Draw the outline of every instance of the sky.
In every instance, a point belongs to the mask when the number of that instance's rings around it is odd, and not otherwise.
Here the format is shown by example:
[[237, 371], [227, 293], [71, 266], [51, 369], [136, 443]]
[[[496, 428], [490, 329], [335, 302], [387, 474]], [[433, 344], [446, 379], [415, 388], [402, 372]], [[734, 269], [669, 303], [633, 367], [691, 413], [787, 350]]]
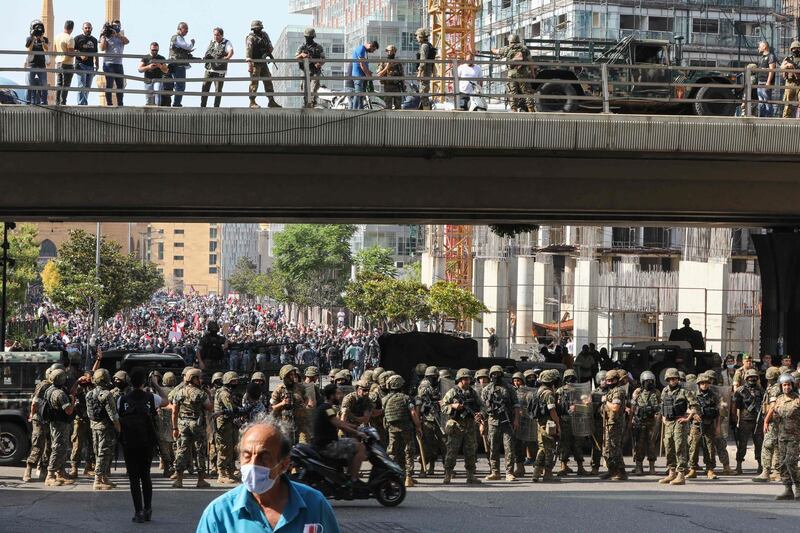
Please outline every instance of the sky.
[[[156, 0], [121, 0], [121, 22], [126, 35], [132, 41], [126, 48], [125, 53], [146, 55], [150, 41], [160, 42], [162, 55], [167, 56], [169, 40], [180, 21], [188, 22], [190, 29], [188, 38], [195, 38], [199, 50], [194, 55], [201, 56], [210, 40], [212, 29], [217, 26], [222, 27], [235, 49], [234, 58], [244, 58], [244, 41], [251, 19], [261, 19], [274, 43], [286, 25], [310, 25], [311, 17], [303, 15], [289, 15], [288, 0]], [[31, 20], [40, 18], [42, 0], [0, 0], [0, 12], [3, 16], [5, 31], [0, 33], [0, 50], [23, 50]], [[94, 28], [93, 35], [97, 38], [104, 21], [106, 3], [102, 0], [54, 0], [55, 32], [60, 34], [65, 20], [70, 19], [75, 22], [74, 36], [79, 35], [82, 22], [90, 21]], [[0, 55], [0, 67], [21, 67], [24, 56]], [[247, 76], [245, 65], [233, 65], [229, 76]], [[125, 73], [136, 75], [137, 60], [131, 59], [125, 61]], [[1, 76], [20, 82], [24, 81], [24, 75], [18, 73], [0, 72]], [[202, 64], [196, 64], [190, 71], [189, 77], [202, 77]], [[199, 106], [199, 97], [185, 97], [184, 106]], [[144, 103], [143, 95], [130, 95], [130, 104], [139, 105]], [[246, 91], [246, 82], [236, 84], [233, 89], [239, 92]], [[141, 84], [129, 81], [129, 88], [142, 89]], [[198, 84], [191, 84], [187, 90], [201, 90]], [[71, 92], [68, 103], [74, 103], [77, 95]], [[90, 104], [96, 103], [97, 94], [90, 94]], [[262, 106], [267, 103], [262, 96]], [[227, 100], [223, 97], [223, 107]]]

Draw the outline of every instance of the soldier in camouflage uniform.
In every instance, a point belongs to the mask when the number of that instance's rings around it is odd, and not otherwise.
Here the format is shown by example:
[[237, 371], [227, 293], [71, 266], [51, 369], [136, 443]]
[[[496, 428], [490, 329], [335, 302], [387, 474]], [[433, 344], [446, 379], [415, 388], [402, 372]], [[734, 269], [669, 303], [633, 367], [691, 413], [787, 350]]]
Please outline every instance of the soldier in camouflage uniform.
[[306, 394], [306, 389], [300, 382], [298, 369], [291, 365], [284, 365], [279, 372], [279, 376], [282, 381], [273, 392], [270, 400], [273, 410], [273, 414], [281, 420], [288, 433], [293, 439], [293, 444], [310, 442], [309, 433], [308, 412], [311, 407], [311, 403]]
[[560, 435], [559, 444], [561, 468], [557, 475], [565, 476], [573, 471], [567, 467], [570, 455], [575, 459], [577, 466], [577, 472], [579, 476], [589, 475], [583, 465], [582, 439], [580, 440], [573, 435], [572, 426], [572, 414], [574, 413], [576, 404], [583, 403], [575, 386], [577, 382], [577, 376], [574, 369], [566, 369], [563, 376], [564, 383], [556, 392], [560, 422]]
[[456, 386], [448, 391], [440, 402], [443, 414], [449, 418], [446, 423], [445, 430], [447, 436], [446, 443], [445, 472], [443, 483], [450, 484], [456, 464], [459, 451], [463, 444], [464, 461], [467, 474], [466, 484], [481, 484], [480, 480], [476, 477], [477, 447], [477, 426], [482, 420], [481, 410], [482, 404], [480, 397], [471, 386], [471, 379], [468, 369], [462, 368], [456, 374]]
[[267, 78], [262, 80], [269, 102], [267, 107], [278, 108], [282, 107], [274, 100], [274, 87], [270, 79], [271, 75], [266, 60], [273, 57], [273, 46], [267, 33], [263, 31], [263, 22], [254, 19], [251, 23], [251, 32], [246, 38], [246, 57], [251, 78], [249, 89], [250, 107], [255, 108], [261, 107], [255, 102], [260, 78]]
[[[208, 473], [209, 476], [217, 475], [217, 453], [215, 431], [216, 427], [211, 420], [207, 420], [206, 429], [208, 445], [208, 451], [210, 470]], [[217, 393], [222, 386], [222, 380], [224, 373], [220, 371], [212, 373], [211, 386], [209, 393], [210, 396], [214, 401]]]
[[659, 439], [660, 394], [655, 387], [655, 375], [650, 371], [643, 371], [640, 376], [641, 387], [634, 391], [632, 397], [632, 410], [633, 416], [632, 423], [635, 436], [634, 455], [634, 461], [636, 465], [633, 472], [634, 475], [644, 475], [643, 462], [646, 454], [649, 464], [648, 475], [655, 475], [655, 462], [658, 455]]
[[425, 61], [435, 59], [435, 50], [429, 40], [429, 33], [427, 29], [423, 28], [419, 28], [415, 33], [419, 48], [417, 57], [420, 61], [417, 68], [417, 76], [419, 80], [419, 92], [424, 95], [421, 96], [419, 109], [426, 110], [431, 110], [431, 104], [430, 98], [431, 89], [431, 80], [426, 78], [431, 78], [434, 74], [434, 63]]
[[[767, 482], [771, 480], [778, 481], [780, 480], [777, 446], [777, 438], [779, 430], [779, 424], [776, 419], [769, 427], [769, 431], [764, 433], [761, 456], [762, 470], [758, 476], [752, 479], [753, 482]], [[776, 367], [770, 367], [766, 370], [765, 375], [767, 382], [767, 387], [762, 402], [762, 413], [767, 414], [774, 403], [782, 393], [780, 384], [777, 381], [782, 371]]]
[[748, 354], [744, 354], [742, 358], [742, 366], [736, 370], [732, 379], [734, 391], [741, 387], [745, 384], [745, 376], [748, 371], [753, 369], [753, 363], [752, 356]]
[[376, 376], [377, 386], [370, 390], [370, 398], [376, 407], [373, 411], [373, 419], [370, 424], [377, 430], [381, 444], [386, 448], [388, 445], [388, 433], [383, 422], [383, 410], [384, 406], [383, 402], [385, 397], [390, 393], [387, 384], [387, 380], [395, 373], [391, 371], [382, 371]]
[[129, 382], [129, 378], [127, 372], [120, 370], [113, 375], [113, 383], [114, 387], [111, 390], [115, 405], [118, 405], [119, 399], [130, 391]]
[[754, 446], [754, 452], [758, 465], [758, 474], [761, 470], [761, 449], [763, 438], [763, 424], [760, 424], [764, 392], [760, 384], [760, 377], [758, 371], [752, 368], [745, 373], [745, 383], [735, 390], [733, 397], [734, 413], [738, 415], [737, 435], [736, 474], [741, 476], [742, 472], [741, 467], [745, 457], [748, 442], [752, 438]]
[[[161, 460], [161, 469], [165, 478], [172, 476], [174, 472], [175, 454], [175, 440], [172, 432], [171, 415], [172, 413], [170, 408], [160, 408], [158, 409], [159, 443], [159, 453]], [[176, 376], [171, 372], [166, 372], [163, 377], [162, 383], [167, 400], [172, 396], [172, 391], [176, 383]]]
[[534, 483], [540, 479], [544, 482], [560, 480], [551, 473], [555, 463], [556, 444], [561, 431], [561, 424], [557, 408], [557, 399], [555, 391], [559, 378], [558, 370], [544, 370], [539, 377], [540, 386], [536, 394], [536, 399], [533, 410], [538, 424], [538, 448], [533, 475]]
[[684, 485], [688, 458], [688, 433], [689, 409], [695, 406], [693, 395], [680, 386], [680, 374], [676, 368], [668, 368], [665, 375], [668, 384], [661, 392], [663, 435], [668, 471], [668, 475], [659, 480], [659, 484]]
[[592, 391], [593, 421], [592, 450], [592, 468], [589, 475], [595, 476], [599, 474], [599, 469], [602, 456], [602, 446], [604, 430], [602, 414], [602, 406], [605, 400], [605, 396], [608, 391], [608, 386], [605, 379], [606, 375], [606, 371], [602, 370], [597, 373], [595, 379], [598, 386]]
[[707, 374], [698, 375], [696, 381], [698, 388], [694, 406], [690, 411], [691, 426], [690, 431], [696, 437], [690, 441], [689, 454], [689, 471], [686, 476], [687, 480], [697, 478], [700, 448], [702, 448], [704, 461], [707, 471], [708, 479], [718, 479], [715, 472], [716, 464], [715, 437], [720, 433], [719, 397], [712, 387]]
[[73, 423], [73, 429], [71, 439], [72, 450], [70, 459], [72, 467], [70, 473], [71, 479], [76, 479], [78, 475], [78, 467], [82, 455], [86, 455], [86, 461], [83, 475], [94, 475], [94, 453], [92, 447], [92, 432], [87, 413], [86, 396], [92, 384], [91, 377], [88, 373], [78, 379], [79, 387], [76, 394], [75, 417]]
[[198, 369], [191, 369], [185, 374], [183, 387], [173, 394], [174, 402], [172, 418], [173, 436], [177, 440], [176, 469], [176, 478], [172, 488], [183, 488], [183, 474], [191, 462], [191, 449], [197, 458], [198, 479], [196, 487], [205, 488], [211, 486], [205, 481], [207, 452], [206, 446], [205, 411], [211, 411], [213, 406], [206, 393], [200, 386], [203, 373]]
[[98, 369], [93, 373], [92, 381], [95, 386], [86, 396], [87, 412], [92, 432], [94, 451], [96, 458], [95, 478], [93, 490], [108, 490], [116, 486], [109, 479], [111, 463], [116, 449], [117, 435], [121, 430], [116, 405], [111, 388], [110, 373], [105, 369]]
[[[233, 484], [237, 482], [236, 477], [235, 456], [238, 433], [233, 416], [223, 414], [213, 421], [216, 427], [215, 436], [215, 444], [217, 459], [218, 482], [224, 484]], [[214, 397], [214, 411], [231, 410], [238, 407], [231, 390], [238, 384], [238, 374], [232, 371], [224, 373], [221, 386], [217, 391]]]
[[402, 392], [405, 383], [401, 376], [393, 375], [386, 381], [390, 391], [384, 399], [384, 421], [389, 437], [387, 452], [393, 459], [405, 472], [405, 487], [412, 487], [416, 484], [413, 479], [414, 463], [414, 435], [421, 438], [422, 432], [418, 410], [413, 399]]
[[422, 473], [430, 476], [434, 474], [436, 460], [440, 455], [443, 462], [446, 448], [439, 419], [441, 399], [438, 368], [434, 366], [428, 366], [425, 371], [424, 377], [417, 390], [417, 399], [420, 411], [423, 435], [422, 440], [424, 454], [427, 465], [427, 472]]
[[[529, 411], [525, 406], [529, 405], [536, 390], [525, 385], [525, 378], [524, 374], [520, 372], [516, 372], [512, 377], [512, 383], [517, 394], [518, 400], [521, 407], [520, 412], [520, 420], [519, 429], [515, 435], [515, 464], [514, 475], [519, 478], [525, 476], [525, 460], [528, 453], [531, 453], [531, 449], [537, 438], [537, 433], [538, 427], [535, 420]], [[532, 456], [535, 457], [535, 451]]]
[[628, 403], [626, 388], [620, 382], [626, 374], [623, 370], [609, 370], [606, 374], [606, 381], [609, 389], [605, 397], [605, 401], [602, 406], [604, 432], [603, 441], [603, 455], [606, 461], [608, 472], [599, 477], [603, 479], [609, 479], [619, 481], [627, 479], [623, 456], [623, 444], [624, 432], [626, 427], [625, 410]]
[[45, 392], [43, 400], [48, 403], [48, 407], [51, 415], [43, 417], [49, 421], [52, 450], [47, 468], [48, 472], [44, 485], [51, 486], [70, 485], [76, 482], [72, 479], [64, 476], [63, 469], [66, 462], [68, 450], [68, 436], [75, 405], [75, 390], [71, 390], [69, 395], [63, 390], [66, 383], [66, 371], [58, 369], [51, 372], [52, 385]]
[[[797, 466], [800, 455], [800, 399], [795, 388], [795, 379], [791, 374], [785, 373], [778, 378], [782, 393], [773, 404], [765, 419], [764, 426], [765, 433], [769, 433], [769, 428], [772, 423], [779, 421], [780, 425], [778, 431], [778, 445], [781, 480], [785, 487], [784, 492], [775, 499], [781, 500], [800, 499], [800, 471]], [[795, 493], [792, 486], [794, 485]]]
[[44, 394], [52, 384], [50, 377], [53, 370], [65, 368], [59, 363], [55, 363], [45, 371], [45, 378], [37, 384], [31, 397], [31, 403], [29, 419], [32, 425], [30, 452], [26, 462], [26, 467], [22, 478], [22, 482], [30, 482], [33, 468], [38, 468], [42, 471], [46, 470], [45, 466], [49, 461], [51, 451], [49, 422], [42, 420], [41, 413]]
[[304, 92], [304, 107], [313, 108], [317, 105], [317, 95], [320, 88], [320, 78], [322, 74], [322, 68], [325, 58], [324, 48], [314, 40], [316, 37], [316, 32], [314, 28], [305, 28], [304, 35], [305, 42], [298, 48], [295, 59], [300, 60], [301, 70], [304, 70], [304, 60], [308, 58], [309, 64], [309, 74], [311, 102], [307, 100], [305, 94], [305, 77], [301, 83], [301, 91]]
[[[342, 399], [339, 416], [340, 419], [357, 428], [363, 425], [368, 425], [372, 416], [372, 411], [376, 408], [369, 396], [369, 389], [371, 384], [367, 380], [363, 378], [355, 383], [355, 391], [348, 394]], [[343, 432], [340, 436], [342, 438]]]
[[516, 392], [503, 382], [503, 369], [498, 365], [494, 365], [489, 369], [490, 383], [481, 389], [481, 400], [485, 404], [488, 414], [488, 438], [490, 449], [490, 459], [491, 473], [485, 478], [488, 482], [501, 479], [500, 472], [500, 454], [501, 446], [504, 450], [504, 458], [506, 470], [506, 480], [511, 481], [517, 480], [513, 470], [515, 465], [514, 442], [514, 433], [519, 429], [519, 403]]
[[533, 96], [534, 92], [532, 88], [530, 80], [533, 76], [530, 64], [531, 58], [530, 52], [525, 45], [520, 42], [519, 34], [511, 34], [508, 38], [508, 46], [498, 49], [492, 49], [492, 53], [507, 61], [508, 92], [511, 97], [511, 111], [522, 111], [535, 112], [535, 102]]

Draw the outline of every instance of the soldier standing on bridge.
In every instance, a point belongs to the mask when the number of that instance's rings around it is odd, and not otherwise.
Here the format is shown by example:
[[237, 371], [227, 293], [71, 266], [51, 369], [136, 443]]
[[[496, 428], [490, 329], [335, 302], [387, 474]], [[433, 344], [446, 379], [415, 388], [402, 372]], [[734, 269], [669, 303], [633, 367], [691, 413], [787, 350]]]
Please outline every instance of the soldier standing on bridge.
[[783, 72], [783, 76], [785, 81], [785, 87], [783, 95], [784, 107], [782, 118], [796, 118], [798, 100], [800, 97], [800, 72], [797, 71], [800, 69], [800, 41], [795, 40], [791, 43], [790, 48], [791, 55], [786, 57], [783, 61], [780, 67]]
[[498, 49], [492, 49], [493, 54], [503, 58], [507, 61], [508, 92], [511, 97], [511, 108], [513, 112], [522, 111], [535, 112], [535, 103], [533, 97], [534, 92], [529, 81], [533, 76], [530, 64], [531, 56], [530, 52], [525, 45], [520, 42], [519, 34], [511, 34], [508, 38], [508, 46]]
[[264, 89], [267, 95], [269, 108], [282, 108], [274, 99], [274, 87], [270, 78], [271, 74], [266, 61], [269, 58], [273, 59], [273, 46], [267, 33], [263, 31], [263, 23], [259, 20], [252, 20], [251, 25], [251, 32], [246, 38], [246, 57], [251, 80], [249, 90], [250, 108], [260, 108], [256, 101], [259, 80], [263, 78]]
[[417, 69], [417, 76], [419, 80], [419, 91], [421, 96], [419, 109], [426, 110], [431, 110], [431, 104], [430, 96], [431, 90], [431, 78], [434, 73], [434, 65], [431, 61], [435, 59], [437, 51], [429, 41], [429, 31], [424, 28], [419, 28], [416, 32], [416, 37], [419, 44], [419, 50], [417, 56], [419, 61]]
[[325, 55], [323, 47], [315, 41], [316, 36], [316, 32], [314, 28], [306, 28], [304, 31], [305, 42], [299, 47], [295, 58], [300, 61], [299, 65], [301, 70], [305, 71], [305, 59], [309, 59], [309, 76], [310, 84], [309, 93], [311, 97], [310, 102], [305, 95], [305, 79], [303, 80], [301, 89], [304, 93], [304, 106], [308, 108], [314, 108], [317, 104], [317, 95], [320, 88], [320, 79]]

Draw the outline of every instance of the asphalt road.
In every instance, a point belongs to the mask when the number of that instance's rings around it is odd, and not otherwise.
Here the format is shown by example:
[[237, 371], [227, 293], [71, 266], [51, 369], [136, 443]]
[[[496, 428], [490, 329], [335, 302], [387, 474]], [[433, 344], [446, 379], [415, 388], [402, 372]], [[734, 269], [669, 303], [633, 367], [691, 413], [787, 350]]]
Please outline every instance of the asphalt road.
[[[480, 486], [465, 486], [463, 473], [449, 486], [442, 486], [440, 474], [431, 479], [421, 479], [417, 488], [410, 489], [404, 504], [388, 510], [374, 501], [332, 502], [344, 532], [372, 532], [415, 533], [543, 531], [550, 532], [717, 532], [722, 533], [782, 531], [796, 531], [800, 513], [800, 501], [776, 502], [773, 497], [783, 489], [779, 483], [757, 484], [750, 481], [756, 463], [746, 462], [746, 476], [723, 477], [716, 481], [697, 478], [681, 488], [656, 484], [656, 477], [647, 476], [624, 482], [602, 482], [596, 479], [569, 477], [560, 483], [534, 484], [529, 480], [485, 483]], [[45, 488], [42, 483], [21, 484], [22, 467], [1, 467], [0, 472], [0, 533], [26, 533], [37, 531], [93, 533], [140, 531], [177, 533], [194, 531], [197, 521], [208, 502], [230, 488], [215, 485], [212, 489], [172, 489], [168, 480], [154, 477], [154, 521], [148, 524], [131, 524], [132, 504], [122, 468], [111, 476], [120, 486], [113, 491], [92, 492], [90, 479], [81, 478], [74, 487]], [[479, 473], [487, 468], [483, 459], [479, 465]]]

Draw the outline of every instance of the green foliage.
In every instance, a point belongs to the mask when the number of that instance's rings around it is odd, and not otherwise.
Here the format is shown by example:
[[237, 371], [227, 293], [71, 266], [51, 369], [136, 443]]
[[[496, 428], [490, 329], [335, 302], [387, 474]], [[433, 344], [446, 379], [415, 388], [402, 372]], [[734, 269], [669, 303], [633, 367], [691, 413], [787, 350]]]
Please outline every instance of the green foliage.
[[278, 292], [283, 296], [283, 300], [305, 306], [331, 307], [340, 303], [342, 293], [347, 284], [352, 263], [350, 240], [355, 231], [355, 225], [326, 225], [300, 224], [286, 226], [285, 230], [275, 235], [274, 250], [275, 259], [273, 271], [274, 281], [279, 288]]
[[9, 269], [7, 281], [7, 303], [11, 314], [25, 303], [28, 287], [38, 279], [37, 265], [40, 243], [38, 239], [38, 230], [34, 224], [20, 224], [8, 234], [9, 248], [8, 254], [15, 262], [14, 266]]
[[253, 282], [257, 275], [256, 266], [249, 257], [241, 257], [237, 262], [233, 273], [228, 278], [228, 282], [231, 289], [244, 296], [253, 296]]
[[489, 228], [497, 235], [503, 237], [514, 237], [519, 234], [534, 231], [540, 227], [538, 225], [520, 224], [515, 225], [509, 224], [499, 224], [497, 225], [490, 225]]
[[418, 281], [408, 280], [400, 280], [378, 274], [362, 272], [358, 274], [356, 280], [347, 285], [344, 296], [344, 303], [350, 310], [371, 322], [376, 322], [389, 327], [385, 329], [411, 330], [417, 321], [426, 320], [430, 317], [430, 309], [427, 301], [428, 297], [428, 288]]
[[369, 248], [365, 248], [357, 252], [353, 258], [358, 273], [362, 273], [376, 274], [389, 277], [396, 277], [397, 270], [394, 264], [394, 258], [391, 249], [378, 246], [374, 246]]
[[443, 327], [445, 319], [453, 319], [457, 321], [472, 320], [480, 320], [481, 314], [489, 311], [487, 307], [469, 291], [462, 288], [453, 282], [437, 281], [430, 289], [429, 303], [432, 315], [440, 331]]
[[68, 241], [62, 245], [58, 258], [54, 261], [56, 273], [48, 273], [56, 283], [45, 283], [45, 294], [59, 307], [69, 312], [79, 309], [93, 313], [96, 304], [102, 317], [110, 317], [119, 310], [146, 303], [155, 291], [162, 287], [164, 283], [163, 278], [154, 265], [150, 264], [143, 265], [133, 257], [120, 253], [120, 245], [101, 236], [99, 280], [95, 267], [95, 236], [81, 230], [72, 230]]
[[421, 281], [422, 277], [422, 262], [418, 260], [413, 262], [406, 264], [404, 268], [404, 277], [407, 279], [417, 281]]

